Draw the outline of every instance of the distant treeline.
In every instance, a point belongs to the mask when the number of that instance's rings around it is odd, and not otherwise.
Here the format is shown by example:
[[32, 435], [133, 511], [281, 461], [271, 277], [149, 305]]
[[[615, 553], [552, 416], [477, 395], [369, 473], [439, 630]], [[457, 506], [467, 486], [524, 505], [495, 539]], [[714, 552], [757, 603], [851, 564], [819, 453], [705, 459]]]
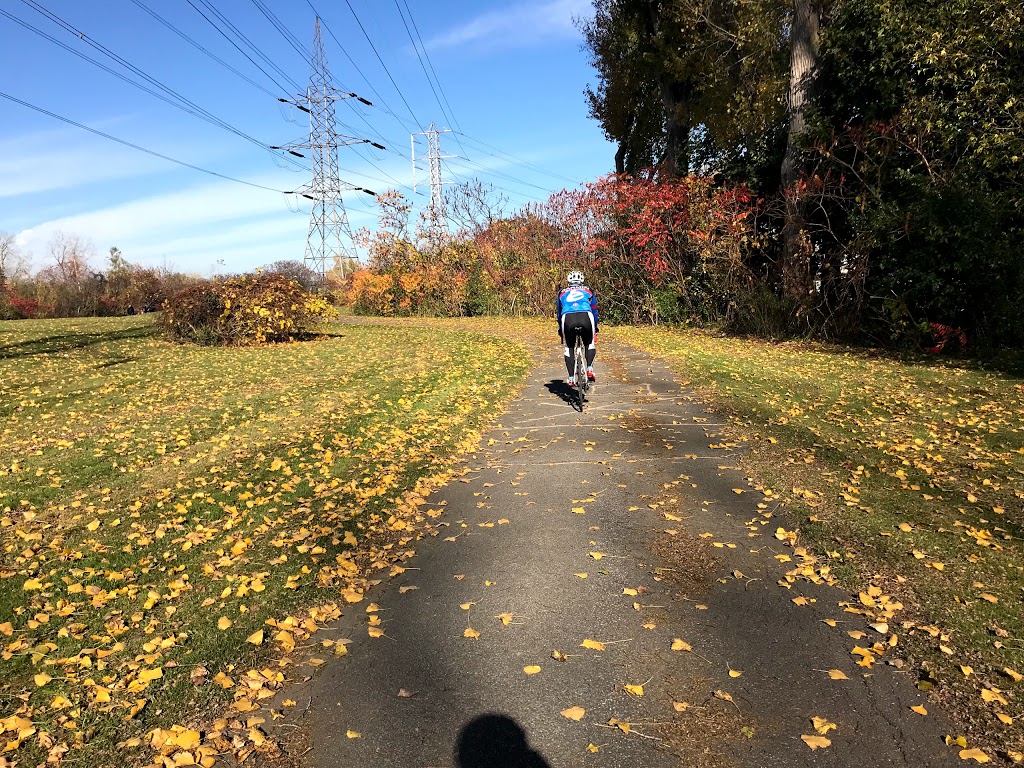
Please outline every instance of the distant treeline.
[[[165, 300], [186, 288], [210, 282], [208, 278], [171, 269], [143, 267], [128, 261], [117, 247], [111, 247], [105, 265], [95, 265], [88, 241], [74, 234], [57, 234], [49, 245], [49, 264], [35, 272], [28, 270], [27, 261], [15, 246], [13, 236], [0, 233], [0, 320], [90, 316], [117, 316], [159, 311]], [[279, 261], [265, 268], [265, 272], [283, 274], [309, 289], [318, 284], [317, 276], [300, 261]]]

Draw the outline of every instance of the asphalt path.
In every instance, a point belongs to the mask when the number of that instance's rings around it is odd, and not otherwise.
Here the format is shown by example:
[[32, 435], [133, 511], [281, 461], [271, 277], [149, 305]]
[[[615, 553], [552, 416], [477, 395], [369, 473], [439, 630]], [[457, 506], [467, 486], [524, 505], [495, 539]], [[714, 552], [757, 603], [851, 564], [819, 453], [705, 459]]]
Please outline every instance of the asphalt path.
[[[942, 739], [949, 727], [908, 674], [881, 661], [869, 668], [857, 665], [849, 632], [870, 634], [859, 645], [885, 640], [839, 605], [856, 598], [812, 579], [781, 587], [796, 558], [793, 547], [773, 534], [796, 527], [775, 502], [750, 486], [739, 468], [739, 450], [720, 434], [720, 421], [682, 388], [669, 369], [634, 349], [610, 346], [601, 348], [598, 383], [583, 414], [571, 408], [559, 358], [539, 360], [521, 393], [465, 463], [464, 474], [429, 497], [428, 508], [442, 511], [403, 572], [369, 590], [366, 603], [348, 608], [332, 636], [349, 640], [347, 656], [331, 659], [311, 678], [285, 690], [298, 704], [283, 724], [294, 735], [302, 764], [318, 768], [449, 768], [661, 766], [933, 766], [961, 764]], [[814, 717], [823, 718], [827, 745], [813, 750], [802, 736], [816, 737]], [[367, 634], [368, 615], [379, 616], [383, 637]], [[603, 651], [580, 646], [587, 639], [603, 644]], [[831, 680], [828, 670], [841, 670], [848, 679]], [[926, 705], [926, 717], [911, 711], [913, 705]]]

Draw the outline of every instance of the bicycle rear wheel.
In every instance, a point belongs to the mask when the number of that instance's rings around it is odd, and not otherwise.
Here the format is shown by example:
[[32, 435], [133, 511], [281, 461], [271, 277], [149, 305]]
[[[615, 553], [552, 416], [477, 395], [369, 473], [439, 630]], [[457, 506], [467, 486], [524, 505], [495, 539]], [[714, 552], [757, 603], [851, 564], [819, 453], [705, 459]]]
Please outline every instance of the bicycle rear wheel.
[[581, 339], [577, 339], [574, 354], [574, 379], [577, 392], [579, 407], [579, 411], [583, 411], [588, 382], [586, 370], [586, 357], [585, 348]]

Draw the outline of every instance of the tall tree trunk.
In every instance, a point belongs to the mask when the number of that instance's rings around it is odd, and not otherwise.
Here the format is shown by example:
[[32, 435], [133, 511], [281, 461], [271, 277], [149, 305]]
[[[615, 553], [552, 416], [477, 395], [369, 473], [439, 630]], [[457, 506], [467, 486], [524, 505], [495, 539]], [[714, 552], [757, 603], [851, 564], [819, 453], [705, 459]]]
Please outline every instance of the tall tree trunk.
[[[677, 82], [668, 72], [662, 71], [658, 76], [658, 81], [665, 124], [666, 149], [661, 168], [669, 178], [687, 174], [689, 167], [689, 143], [690, 121], [689, 112], [686, 102], [687, 91], [685, 84]], [[648, 13], [646, 19], [648, 36], [653, 50], [659, 50], [661, 43], [661, 26], [664, 9], [661, 0], [647, 0]]]
[[686, 102], [686, 90], [683, 84], [674, 81], [666, 74], [660, 78], [661, 93], [666, 124], [666, 149], [663, 167], [667, 177], [684, 177], [689, 171], [689, 162], [690, 152], [689, 141], [690, 127], [689, 112]]
[[626, 173], [626, 160], [632, 136], [633, 128], [635, 121], [635, 112], [631, 111], [627, 118], [623, 133], [619, 140], [619, 145], [615, 154], [615, 172], [619, 175]]
[[818, 66], [820, 31], [820, 11], [816, 0], [794, 0], [794, 11], [791, 34], [788, 143], [782, 166], [782, 181], [786, 199], [786, 215], [783, 232], [784, 244], [782, 267], [783, 288], [785, 296], [802, 303], [812, 290], [811, 257], [812, 247], [805, 228], [805, 202], [796, 188], [800, 167], [800, 143], [806, 130], [807, 110], [813, 102], [813, 88]]

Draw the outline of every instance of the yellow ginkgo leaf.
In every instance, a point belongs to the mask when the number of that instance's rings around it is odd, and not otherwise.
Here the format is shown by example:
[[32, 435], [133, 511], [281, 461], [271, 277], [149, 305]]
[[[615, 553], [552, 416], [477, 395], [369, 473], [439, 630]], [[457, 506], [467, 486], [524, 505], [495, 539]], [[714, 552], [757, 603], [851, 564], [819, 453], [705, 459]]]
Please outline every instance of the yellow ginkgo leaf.
[[801, 739], [806, 743], [811, 750], [821, 749], [829, 747], [832, 743], [827, 737], [816, 735], [801, 735]]
[[574, 574], [577, 578], [584, 579], [588, 578], [588, 573], [584, 572], [579, 572]]
[[979, 763], [987, 763], [991, 761], [988, 755], [978, 748], [973, 748], [960, 750], [959, 755], [961, 760], [967, 760], [971, 759]]
[[352, 739], [361, 738], [361, 733], [357, 731], [351, 729], [347, 729], [346, 734], [347, 738]]
[[815, 716], [811, 718], [812, 724], [816, 732], [821, 735], [826, 735], [829, 731], [837, 728], [836, 724], [824, 718]]
[[687, 652], [692, 651], [692, 646], [688, 643], [679, 638], [676, 638], [672, 640], [671, 650], [676, 651], [683, 651]]
[[841, 670], [837, 669], [833, 669], [828, 672], [830, 679], [835, 680], [849, 680], [848, 676]]
[[261, 645], [264, 641], [264, 630], [258, 630], [246, 638], [246, 642], [256, 645]]
[[728, 673], [730, 677], [735, 678], [742, 676], [742, 671], [730, 669]]
[[464, 631], [464, 638], [477, 639], [480, 637], [480, 633], [472, 628], [468, 626]]
[[639, 697], [644, 695], [643, 684], [624, 684], [624, 689], [629, 693]]
[[367, 627], [368, 635], [372, 638], [378, 638], [384, 636], [384, 631], [378, 626], [373, 626], [371, 625]]
[[233, 623], [232, 620], [223, 616], [218, 619], [217, 625], [220, 630], [225, 630], [231, 627]]
[[673, 709], [677, 712], [685, 712], [689, 707], [689, 703], [685, 702], [673, 701], [672, 703]]
[[599, 752], [600, 748], [592, 743], [588, 743], [587, 748], [588, 752], [595, 753]]
[[512, 622], [513, 618], [513, 614], [506, 612], [495, 616], [500, 620], [503, 625], [508, 626]]
[[523, 668], [524, 673], [528, 675], [533, 675], [538, 673], [541, 671], [541, 667], [538, 665], [528, 665]]
[[623, 594], [630, 596], [637, 596], [638, 594], [637, 590], [633, 588], [623, 588]]
[[201, 736], [199, 732], [195, 730], [187, 729], [177, 733], [174, 737], [174, 743], [182, 749], [189, 750], [198, 747], [201, 741]]
[[601, 560], [605, 555], [605, 553], [592, 551], [587, 554], [595, 560]]
[[586, 711], [582, 707], [574, 706], [561, 711], [560, 714], [568, 719], [575, 721], [581, 720]]
[[986, 702], [996, 702], [1005, 706], [1008, 702], [1007, 701], [998, 690], [994, 689], [983, 688], [981, 691], [981, 698]]
[[52, 677], [45, 673], [39, 673], [34, 676], [34, 681], [37, 687], [42, 687], [52, 680]]
[[997, 713], [996, 717], [1003, 723], [1009, 725], [1014, 722], [1014, 718], [1010, 716], [1003, 713]]
[[590, 639], [586, 639], [581, 643], [581, 647], [591, 649], [597, 651], [604, 651], [606, 647], [604, 643]]
[[926, 709], [923, 705], [917, 705], [909, 707], [912, 711], [922, 716], [926, 716], [928, 713]]
[[463, 610], [469, 610], [474, 604], [475, 606], [475, 602], [467, 602], [460, 604], [460, 608]]

